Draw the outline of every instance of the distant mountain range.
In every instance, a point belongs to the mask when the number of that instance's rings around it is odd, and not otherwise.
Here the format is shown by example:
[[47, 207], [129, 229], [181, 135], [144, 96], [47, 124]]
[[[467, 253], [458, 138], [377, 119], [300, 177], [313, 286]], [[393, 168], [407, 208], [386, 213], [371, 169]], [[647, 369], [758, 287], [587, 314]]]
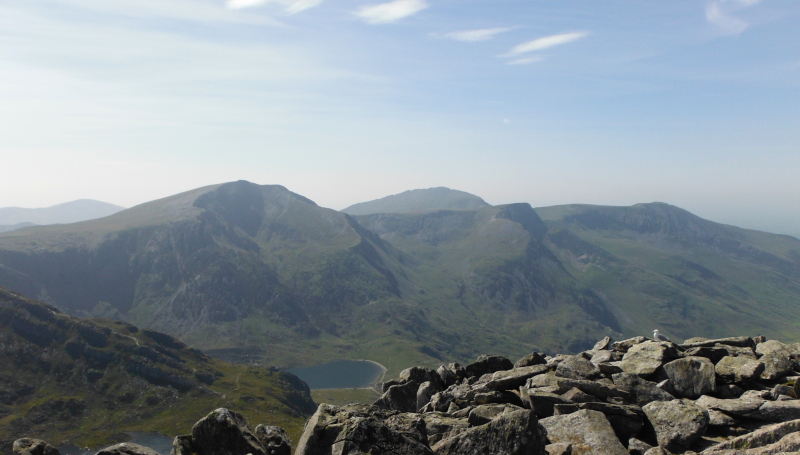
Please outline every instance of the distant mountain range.
[[104, 217], [119, 212], [125, 208], [96, 200], [82, 199], [43, 208], [28, 208], [12, 207], [0, 208], [0, 233], [35, 225], [63, 224], [84, 221]]
[[351, 215], [364, 215], [378, 213], [402, 213], [441, 210], [470, 210], [491, 207], [484, 200], [477, 196], [465, 192], [442, 187], [435, 188], [411, 190], [398, 194], [367, 202], [357, 203], [341, 211]]
[[333, 358], [366, 358], [376, 360], [393, 370], [413, 364], [433, 364], [444, 358], [467, 361], [479, 353], [496, 352], [522, 356], [534, 349], [555, 352], [582, 350], [607, 334], [616, 337], [651, 333], [656, 327], [672, 338], [750, 333], [797, 341], [796, 326], [800, 318], [800, 239], [746, 230], [706, 221], [674, 206], [658, 203], [621, 207], [573, 205], [534, 209], [526, 203], [490, 206], [477, 196], [444, 188], [417, 190], [350, 207], [347, 213], [324, 208], [282, 187], [241, 181], [206, 187], [148, 203], [96, 220], [13, 231], [0, 235], [0, 284], [47, 302], [72, 315], [111, 317], [170, 334], [212, 355], [230, 360], [267, 362], [285, 366], [314, 363]]

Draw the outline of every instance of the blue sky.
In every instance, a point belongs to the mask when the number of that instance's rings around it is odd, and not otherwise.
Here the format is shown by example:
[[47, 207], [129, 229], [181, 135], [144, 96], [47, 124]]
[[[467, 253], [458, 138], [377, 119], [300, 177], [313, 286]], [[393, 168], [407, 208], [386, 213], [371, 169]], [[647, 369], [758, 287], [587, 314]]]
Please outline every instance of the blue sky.
[[495, 204], [524, 201], [537, 206], [571, 203], [622, 205], [655, 201], [672, 203], [714, 220], [800, 236], [800, 3], [795, 0], [622, 1], [396, 0], [2, 0], [0, 8], [0, 150], [5, 164], [0, 206], [46, 206], [82, 197], [129, 206], [204, 185], [240, 179], [281, 184], [332, 209], [414, 188], [446, 186], [472, 192]]

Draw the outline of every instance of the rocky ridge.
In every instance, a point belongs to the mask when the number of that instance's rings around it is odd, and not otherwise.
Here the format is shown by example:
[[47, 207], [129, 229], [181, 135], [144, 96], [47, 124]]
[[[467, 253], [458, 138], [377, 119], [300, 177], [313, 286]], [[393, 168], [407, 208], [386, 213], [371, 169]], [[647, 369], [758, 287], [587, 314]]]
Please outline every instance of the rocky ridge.
[[[680, 344], [637, 337], [612, 343], [608, 337], [581, 354], [548, 356], [535, 352], [514, 363], [505, 357], [485, 355], [465, 367], [456, 363], [442, 365], [436, 370], [420, 367], [407, 368], [397, 378], [383, 384], [383, 395], [372, 405], [354, 403], [339, 407], [321, 404], [306, 426], [296, 448], [295, 455], [369, 454], [593, 454], [713, 454], [800, 453], [800, 363], [800, 344], [787, 344], [761, 337], [734, 337], [718, 339], [692, 338]], [[248, 453], [256, 454], [289, 453], [288, 440], [279, 428], [260, 425], [252, 432], [239, 414], [220, 408], [196, 424], [190, 435], [176, 437], [172, 455]], [[17, 454], [30, 454], [16, 448], [35, 445], [29, 440], [15, 444]]]

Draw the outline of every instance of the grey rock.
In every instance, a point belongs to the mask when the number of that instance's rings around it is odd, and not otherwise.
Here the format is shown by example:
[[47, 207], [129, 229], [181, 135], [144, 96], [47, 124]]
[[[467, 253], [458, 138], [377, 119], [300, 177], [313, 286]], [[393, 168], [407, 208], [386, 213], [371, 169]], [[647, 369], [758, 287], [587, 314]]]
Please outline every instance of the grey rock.
[[672, 455], [670, 452], [663, 448], [659, 446], [660, 447], [654, 447], [646, 451], [644, 455]]
[[416, 404], [416, 410], [422, 409], [426, 405], [430, 402], [433, 396], [438, 392], [437, 387], [430, 382], [426, 381], [420, 385], [417, 391]]
[[573, 379], [588, 380], [592, 380], [600, 378], [602, 375], [595, 365], [585, 358], [578, 356], [566, 356], [557, 366], [555, 372], [557, 376]]
[[709, 423], [709, 417], [706, 410], [686, 399], [649, 403], [642, 408], [644, 412], [655, 430], [659, 446], [673, 452], [682, 452], [688, 449], [690, 445], [699, 439], [704, 435]]
[[746, 448], [755, 448], [767, 446], [775, 443], [779, 441], [789, 434], [800, 432], [800, 420], [793, 420], [763, 427], [753, 432], [717, 444], [706, 449], [703, 453], [714, 453], [726, 450], [740, 450]]
[[515, 366], [507, 358], [499, 356], [487, 355], [482, 355], [478, 357], [477, 361], [466, 366], [465, 371], [466, 376], [471, 377], [479, 377], [485, 374], [506, 370], [510, 370]]
[[662, 401], [675, 400], [674, 396], [663, 390], [654, 383], [646, 380], [636, 375], [623, 373], [619, 373], [612, 376], [614, 383], [618, 388], [628, 392], [632, 395], [632, 402], [641, 406], [653, 401]]
[[641, 336], [631, 338], [612, 343], [611, 348], [612, 350], [624, 353], [628, 351], [632, 346], [642, 343], [649, 340], [648, 338]]
[[468, 416], [468, 422], [470, 426], [476, 426], [486, 424], [497, 417], [506, 413], [524, 409], [516, 405], [500, 404], [492, 404], [490, 405], [480, 405], [472, 408]]
[[490, 380], [486, 384], [486, 388], [494, 390], [514, 390], [525, 384], [530, 377], [549, 372], [549, 367], [543, 364], [530, 366], [515, 368], [510, 370], [500, 371], [493, 373]]
[[12, 449], [14, 455], [61, 455], [57, 448], [51, 445], [44, 440], [32, 438], [20, 438], [13, 442]]
[[728, 383], [748, 383], [758, 379], [765, 368], [764, 363], [755, 359], [744, 357], [725, 356], [716, 364], [715, 369], [717, 377], [721, 382]]
[[554, 405], [559, 404], [568, 404], [569, 402], [560, 396], [554, 393], [542, 392], [535, 389], [528, 389], [524, 388], [520, 391], [523, 404], [526, 408], [530, 409], [540, 418], [548, 417], [554, 415]]
[[96, 455], [161, 455], [153, 449], [132, 443], [120, 443], [98, 451]]
[[191, 435], [178, 436], [173, 443], [172, 455], [237, 455], [241, 454], [268, 455], [262, 444], [249, 428], [245, 419], [241, 414], [224, 408], [219, 408], [209, 414], [194, 425], [192, 429]]
[[[428, 443], [431, 446], [443, 439], [449, 438], [461, 433], [469, 428], [469, 424], [466, 418], [458, 418], [454, 416], [447, 416], [441, 413], [432, 413], [421, 416], [425, 423]], [[470, 413], [472, 408], [468, 408], [464, 410]]]
[[545, 450], [548, 455], [572, 455], [572, 445], [568, 443], [558, 443], [554, 444], [549, 444], [545, 446]]
[[686, 357], [666, 363], [663, 367], [669, 379], [669, 382], [678, 397], [687, 398], [697, 398], [703, 395], [716, 392], [715, 368], [714, 365], [709, 359], [702, 357]]
[[393, 385], [379, 398], [372, 405], [387, 410], [396, 410], [402, 412], [415, 412], [420, 408], [417, 408], [417, 392], [419, 388], [419, 384], [413, 381], [411, 381], [397, 385]]
[[551, 443], [567, 443], [572, 445], [574, 455], [594, 453], [612, 455], [627, 455], [627, 451], [617, 438], [605, 415], [598, 411], [582, 410], [575, 413], [544, 418], [540, 421], [547, 431], [547, 437]]
[[656, 384], [657, 387], [665, 391], [671, 395], [677, 397], [678, 397], [678, 393], [672, 385], [669, 379], [666, 379]]
[[578, 404], [572, 403], [568, 403], [564, 404], [553, 404], [553, 415], [562, 415], [569, 414], [580, 411], [581, 409]]
[[[416, 455], [433, 454], [427, 443], [426, 430], [426, 422], [416, 414], [404, 414], [394, 411], [389, 411], [366, 405], [354, 404], [338, 407], [322, 404], [309, 420], [298, 443], [295, 455], [330, 455], [390, 453], [400, 455]], [[236, 455], [242, 455], [249, 452], [241, 452]]]
[[800, 419], [800, 401], [794, 400], [782, 401], [766, 401], [756, 411], [749, 413], [747, 417], [757, 420], [772, 422], [779, 422]]
[[547, 434], [539, 423], [533, 412], [526, 410], [519, 410], [503, 414], [486, 424], [471, 428], [453, 437], [441, 440], [432, 447], [434, 453], [438, 455], [472, 455], [493, 454], [516, 455], [544, 455], [547, 442]]
[[610, 362], [615, 361], [621, 360], [622, 356], [620, 353], [612, 351], [604, 350], [597, 351], [591, 358], [590, 362], [596, 366], [600, 364], [606, 364]]
[[594, 351], [604, 350], [608, 350], [611, 344], [611, 337], [607, 336], [600, 340], [596, 343], [592, 349]]
[[717, 394], [718, 398], [728, 399], [740, 397], [744, 392], [742, 388], [734, 384], [725, 384], [717, 386]]
[[712, 455], [755, 455], [772, 454], [795, 455], [800, 453], [800, 432], [787, 435], [782, 438], [777, 442], [767, 445], [744, 449], [733, 449], [717, 451], [704, 451], [703, 454]]
[[628, 451], [630, 455], [642, 455], [646, 452], [653, 447], [645, 442], [635, 438], [630, 438], [628, 442]]
[[601, 412], [605, 415], [618, 438], [622, 441], [627, 440], [637, 435], [643, 427], [646, 417], [642, 409], [637, 406], [618, 405], [609, 403], [583, 403], [578, 406], [582, 409], [586, 409]]
[[573, 388], [577, 388], [586, 393], [594, 396], [603, 400], [608, 400], [614, 398], [620, 398], [624, 400], [632, 400], [632, 395], [628, 392], [617, 387], [615, 384], [610, 386], [606, 383], [602, 381], [596, 381], [580, 380], [558, 377], [553, 374], [537, 375], [530, 379], [526, 385], [529, 388], [535, 388], [554, 387], [553, 393], [562, 394]]
[[713, 409], [708, 409], [709, 421], [709, 426], [724, 426], [726, 427], [736, 425], [738, 422], [738, 420], [720, 411]]
[[659, 342], [647, 341], [633, 346], [626, 352], [618, 366], [626, 373], [646, 377], [652, 376], [663, 364], [679, 357], [678, 351], [674, 344], [670, 342]]
[[291, 444], [290, 439], [285, 430], [281, 427], [270, 425], [258, 424], [255, 429], [254, 433], [256, 437], [262, 444], [268, 455], [291, 455]]
[[720, 399], [708, 396], [701, 396], [696, 402], [697, 405], [708, 410], [714, 409], [736, 418], [747, 418], [758, 411], [765, 402], [765, 400], [753, 398], [754, 399]]
[[592, 395], [586, 393], [575, 387], [560, 396], [565, 399], [571, 402], [576, 403], [601, 402], [600, 399]]
[[517, 361], [514, 365], [514, 368], [518, 368], [537, 365], [542, 365], [547, 363], [544, 354], [534, 352]]
[[794, 389], [794, 387], [782, 384], [777, 385], [770, 391], [772, 396], [776, 398], [782, 395], [788, 396], [794, 399], [798, 398]]
[[764, 355], [775, 353], [788, 358], [792, 356], [794, 350], [787, 345], [779, 341], [775, 340], [770, 340], [757, 344], [755, 348], [755, 352], [759, 355], [763, 356]]
[[396, 378], [397, 379], [392, 379], [381, 384], [382, 389], [382, 393], [386, 393], [391, 386], [405, 384], [407, 381]]
[[796, 362], [778, 352], [771, 352], [760, 357], [759, 359], [765, 366], [765, 368], [761, 375], [762, 380], [773, 381], [778, 380], [790, 375], [795, 374], [795, 369], [797, 369]]
[[740, 398], [742, 400], [760, 399], [761, 400], [772, 400], [773, 398], [770, 390], [763, 389], [765, 390], [748, 390], [743, 393]]
[[457, 363], [451, 363], [446, 365], [441, 365], [437, 370], [443, 388], [449, 387], [456, 383], [465, 377], [464, 369]]
[[697, 347], [711, 347], [715, 345], [723, 345], [737, 347], [743, 347], [753, 349], [757, 346], [756, 345], [753, 339], [749, 337], [727, 337], [729, 338], [711, 339], [699, 339], [696, 341], [693, 339], [686, 340], [681, 346], [681, 348], [686, 349]]
[[725, 346], [719, 345], [721, 346], [705, 347], [697, 347], [688, 349], [684, 352], [686, 356], [691, 356], [704, 357], [709, 359], [715, 364], [724, 357], [729, 355], [729, 351]]
[[437, 391], [441, 391], [443, 388], [441, 383], [441, 379], [438, 373], [432, 369], [414, 366], [406, 369], [400, 372], [398, 379], [405, 382], [415, 382], [419, 385], [425, 382], [431, 382], [435, 387]]

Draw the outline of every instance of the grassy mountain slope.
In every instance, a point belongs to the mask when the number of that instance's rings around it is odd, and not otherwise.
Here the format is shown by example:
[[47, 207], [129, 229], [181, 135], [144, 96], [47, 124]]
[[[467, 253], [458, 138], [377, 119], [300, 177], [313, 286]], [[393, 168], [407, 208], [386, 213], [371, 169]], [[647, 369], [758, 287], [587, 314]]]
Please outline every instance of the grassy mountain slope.
[[83, 199], [60, 204], [45, 208], [26, 208], [12, 207], [0, 208], [0, 225], [13, 225], [21, 223], [29, 223], [41, 225], [61, 223], [72, 223], [104, 217], [118, 212], [125, 209], [123, 207], [96, 200]]
[[118, 433], [128, 431], [147, 431], [170, 435], [187, 433], [195, 422], [213, 409], [227, 407], [240, 411], [252, 422], [263, 422], [284, 426], [297, 437], [302, 429], [303, 421], [315, 408], [306, 385], [294, 376], [269, 369], [228, 364], [211, 358], [162, 333], [139, 329], [123, 321], [81, 319], [65, 315], [53, 307], [0, 288], [0, 436], [0, 451], [10, 453], [13, 440], [26, 436], [43, 438], [56, 444], [67, 443], [95, 447], [112, 441]]
[[353, 215], [365, 215], [377, 213], [402, 213], [444, 210], [470, 210], [483, 208], [491, 206], [479, 197], [465, 192], [442, 187], [411, 190], [405, 192], [375, 200], [355, 204], [341, 211]]
[[709, 336], [721, 336], [736, 332], [764, 334], [771, 338], [797, 340], [796, 326], [800, 319], [800, 241], [792, 237], [747, 230], [708, 221], [676, 207], [660, 203], [621, 207], [574, 205], [550, 207], [536, 209], [550, 227], [546, 241], [581, 284], [604, 294], [626, 333], [642, 332], [656, 328], [678, 339], [699, 333]]

